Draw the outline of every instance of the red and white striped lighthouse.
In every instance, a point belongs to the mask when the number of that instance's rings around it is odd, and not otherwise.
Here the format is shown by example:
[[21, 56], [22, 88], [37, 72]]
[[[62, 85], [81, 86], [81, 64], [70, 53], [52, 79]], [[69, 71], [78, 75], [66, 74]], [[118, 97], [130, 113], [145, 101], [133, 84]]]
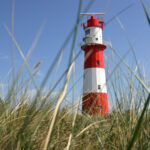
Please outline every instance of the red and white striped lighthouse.
[[107, 46], [103, 44], [102, 35], [103, 28], [104, 22], [95, 18], [95, 15], [103, 15], [101, 14], [81, 14], [84, 15], [90, 15], [91, 17], [92, 18], [88, 19], [86, 24], [83, 24], [84, 29], [85, 33], [85, 38], [84, 36], [83, 40], [85, 44], [81, 46], [81, 47], [85, 54], [84, 59], [84, 74], [83, 89], [82, 108], [82, 112], [88, 113], [91, 115], [97, 114], [100, 115], [104, 115], [108, 114], [108, 107], [107, 92], [106, 81], [104, 63], [103, 52], [106, 47]]

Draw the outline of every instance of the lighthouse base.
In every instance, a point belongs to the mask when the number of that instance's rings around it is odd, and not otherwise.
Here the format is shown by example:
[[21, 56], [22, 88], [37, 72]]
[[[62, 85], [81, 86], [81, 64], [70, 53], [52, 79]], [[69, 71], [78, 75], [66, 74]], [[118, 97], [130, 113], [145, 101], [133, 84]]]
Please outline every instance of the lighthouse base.
[[83, 93], [82, 104], [82, 111], [83, 113], [87, 113], [91, 115], [107, 115], [108, 113], [108, 104], [107, 97], [107, 93], [85, 93], [84, 95]]

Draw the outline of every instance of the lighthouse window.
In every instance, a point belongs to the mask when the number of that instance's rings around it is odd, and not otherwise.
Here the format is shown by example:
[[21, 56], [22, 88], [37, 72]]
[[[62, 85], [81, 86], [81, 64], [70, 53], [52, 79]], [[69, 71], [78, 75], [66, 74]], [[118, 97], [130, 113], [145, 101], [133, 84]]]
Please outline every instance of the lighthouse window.
[[101, 85], [98, 85], [98, 89], [100, 90], [101, 89]]
[[98, 108], [103, 109], [103, 106], [98, 106]]
[[95, 39], [98, 40], [98, 38]]
[[86, 30], [85, 32], [86, 36], [88, 34], [90, 34], [90, 29]]
[[98, 66], [99, 64], [99, 60], [98, 59], [96, 63], [97, 63]]

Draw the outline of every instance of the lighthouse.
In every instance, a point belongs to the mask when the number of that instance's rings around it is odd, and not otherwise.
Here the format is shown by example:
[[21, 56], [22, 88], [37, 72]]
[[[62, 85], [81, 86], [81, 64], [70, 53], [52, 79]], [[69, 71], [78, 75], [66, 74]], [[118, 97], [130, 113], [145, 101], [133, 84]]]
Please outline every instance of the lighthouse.
[[106, 47], [106, 46], [103, 42], [102, 33], [104, 24], [103, 20], [96, 19], [95, 16], [98, 15], [103, 15], [102, 13], [92, 14], [83, 14], [83, 13], [80, 15], [87, 15], [91, 17], [87, 20], [87, 23], [84, 23], [83, 26], [85, 33], [85, 35], [83, 39], [84, 43], [85, 44], [81, 46], [81, 48], [84, 52], [84, 68], [83, 87], [82, 110], [83, 113], [87, 113], [91, 115], [107, 115], [109, 110], [108, 109], [107, 91], [106, 82], [105, 72], [104, 61], [103, 52]]

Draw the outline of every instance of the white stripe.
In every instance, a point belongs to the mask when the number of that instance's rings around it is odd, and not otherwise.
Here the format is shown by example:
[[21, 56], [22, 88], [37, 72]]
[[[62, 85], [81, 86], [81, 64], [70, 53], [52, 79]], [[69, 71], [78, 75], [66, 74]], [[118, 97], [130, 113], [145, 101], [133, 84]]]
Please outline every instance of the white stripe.
[[[89, 27], [85, 29], [85, 34], [84, 41], [86, 44], [97, 43], [102, 44], [102, 29], [99, 27]], [[90, 32], [87, 32], [88, 31]]]
[[107, 93], [106, 83], [105, 70], [102, 68], [88, 68], [84, 70], [84, 74], [83, 89], [83, 93], [95, 92], [100, 93]]

